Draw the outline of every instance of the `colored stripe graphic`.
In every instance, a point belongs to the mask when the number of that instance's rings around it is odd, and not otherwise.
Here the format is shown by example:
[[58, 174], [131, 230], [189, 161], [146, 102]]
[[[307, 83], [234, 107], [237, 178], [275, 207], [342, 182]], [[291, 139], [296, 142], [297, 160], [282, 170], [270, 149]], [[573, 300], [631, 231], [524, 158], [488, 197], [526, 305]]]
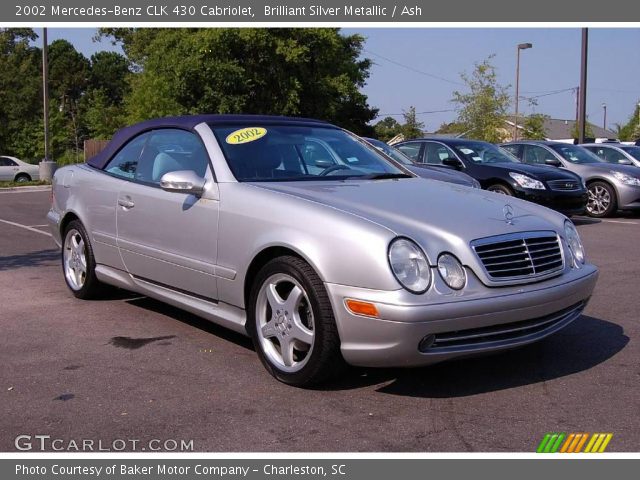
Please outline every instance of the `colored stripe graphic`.
[[580, 453], [585, 445], [584, 453], [603, 453], [606, 449], [613, 436], [613, 433], [596, 433], [592, 434], [586, 433], [554, 433], [546, 433], [535, 451], [538, 453]]

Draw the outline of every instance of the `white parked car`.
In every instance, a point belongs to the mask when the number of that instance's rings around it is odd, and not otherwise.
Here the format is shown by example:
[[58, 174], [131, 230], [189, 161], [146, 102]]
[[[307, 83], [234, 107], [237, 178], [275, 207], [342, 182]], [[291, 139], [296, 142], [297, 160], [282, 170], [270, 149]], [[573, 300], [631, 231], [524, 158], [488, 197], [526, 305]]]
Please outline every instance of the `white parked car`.
[[35, 180], [39, 180], [39, 169], [38, 165], [33, 165], [20, 160], [14, 157], [6, 156], [0, 156], [0, 181], [8, 181], [25, 182]]

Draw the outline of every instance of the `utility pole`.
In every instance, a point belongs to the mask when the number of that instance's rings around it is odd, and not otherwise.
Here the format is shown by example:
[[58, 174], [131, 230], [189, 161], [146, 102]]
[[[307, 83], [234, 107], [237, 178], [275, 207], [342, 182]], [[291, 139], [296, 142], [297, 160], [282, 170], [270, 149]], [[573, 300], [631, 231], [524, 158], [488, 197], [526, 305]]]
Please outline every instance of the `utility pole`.
[[516, 78], [515, 93], [515, 110], [514, 127], [513, 140], [516, 141], [518, 136], [518, 128], [519, 94], [519, 87], [520, 65], [520, 51], [526, 49], [532, 48], [532, 43], [522, 43], [517, 46]]
[[582, 31], [581, 65], [580, 86], [580, 92], [579, 117], [578, 122], [579, 126], [578, 131], [579, 134], [578, 143], [584, 143], [586, 134], [586, 108], [587, 70], [588, 48], [588, 28], [583, 28]]
[[43, 161], [39, 165], [40, 180], [51, 180], [56, 167], [56, 162], [51, 159], [50, 154], [49, 115], [49, 101], [48, 78], [48, 49], [47, 28], [43, 28], [42, 70], [43, 84], [43, 109], [44, 131], [44, 149], [45, 153]]
[[606, 103], [602, 103], [602, 107], [604, 112], [603, 129], [606, 130], [607, 126], [607, 107]]

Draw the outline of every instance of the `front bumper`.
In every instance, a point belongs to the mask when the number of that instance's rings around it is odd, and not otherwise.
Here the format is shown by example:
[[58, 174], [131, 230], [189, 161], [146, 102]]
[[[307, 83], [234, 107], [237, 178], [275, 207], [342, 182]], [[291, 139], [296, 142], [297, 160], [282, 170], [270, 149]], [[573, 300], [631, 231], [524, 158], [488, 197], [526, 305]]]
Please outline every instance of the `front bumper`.
[[640, 187], [621, 184], [619, 184], [615, 187], [617, 188], [618, 202], [618, 208], [625, 210], [636, 210], [640, 209]]
[[538, 190], [524, 189], [518, 187], [514, 189], [516, 197], [535, 203], [560, 212], [564, 214], [573, 215], [578, 215], [584, 213], [588, 199], [588, 195], [586, 190], [572, 191], [567, 192], [550, 190]]
[[[564, 274], [558, 277], [538, 283], [513, 287], [487, 288], [483, 298], [465, 299], [461, 297], [425, 304], [420, 295], [409, 295], [403, 290], [388, 292], [375, 291], [334, 284], [326, 284], [333, 304], [344, 358], [351, 365], [375, 367], [403, 367], [427, 365], [459, 357], [512, 348], [537, 341], [559, 330], [579, 317], [594, 289], [599, 272], [593, 265], [585, 265], [582, 269]], [[343, 303], [348, 298], [376, 303], [381, 318], [372, 318], [352, 314]]]

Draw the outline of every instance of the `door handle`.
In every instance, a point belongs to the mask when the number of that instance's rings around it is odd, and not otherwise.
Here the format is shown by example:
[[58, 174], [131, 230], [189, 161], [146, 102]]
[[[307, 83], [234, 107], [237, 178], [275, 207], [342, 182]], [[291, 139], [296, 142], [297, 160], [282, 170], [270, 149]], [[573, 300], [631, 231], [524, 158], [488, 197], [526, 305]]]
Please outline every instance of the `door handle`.
[[118, 201], [118, 205], [124, 207], [122, 208], [128, 209], [133, 208], [136, 204], [128, 197], [124, 198], [119, 198]]

